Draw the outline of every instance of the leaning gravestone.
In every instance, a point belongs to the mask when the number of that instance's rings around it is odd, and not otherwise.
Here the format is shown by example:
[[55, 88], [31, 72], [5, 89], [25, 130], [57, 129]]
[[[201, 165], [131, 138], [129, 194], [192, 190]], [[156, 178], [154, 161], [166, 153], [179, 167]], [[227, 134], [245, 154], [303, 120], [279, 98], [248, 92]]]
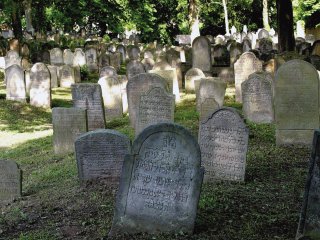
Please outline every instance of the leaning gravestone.
[[144, 94], [141, 95], [140, 98], [138, 113], [136, 125], [135, 130], [136, 137], [142, 130], [150, 125], [159, 123], [164, 122], [174, 122], [174, 110], [175, 102], [174, 95], [168, 93], [162, 88], [158, 87], [154, 87]]
[[289, 145], [293, 144], [310, 146], [312, 142], [312, 136], [314, 129], [318, 129], [320, 125], [319, 118], [319, 76], [317, 71], [310, 63], [300, 60], [292, 60], [281, 65], [276, 74], [275, 81], [275, 97], [274, 101], [276, 129], [276, 141], [278, 145]]
[[205, 120], [200, 123], [199, 130], [199, 143], [201, 151], [202, 160], [202, 164], [205, 169], [204, 182], [211, 182], [219, 180], [244, 181], [245, 173], [246, 155], [248, 144], [248, 130], [238, 113], [233, 108], [222, 108], [211, 114], [206, 120]]
[[0, 160], [0, 205], [9, 203], [18, 198], [21, 197], [22, 193], [22, 173], [18, 166], [15, 162], [7, 160]]
[[50, 52], [50, 61], [51, 65], [54, 65], [59, 66], [63, 65], [63, 54], [60, 48], [53, 48]]
[[255, 73], [249, 75], [248, 80], [244, 81], [241, 86], [244, 117], [249, 120], [256, 123], [272, 123], [274, 118], [273, 101], [272, 103], [273, 97], [273, 81], [272, 77], [269, 73], [263, 72]]
[[10, 66], [10, 67], [5, 69], [5, 73], [6, 91], [6, 98], [7, 100], [11, 100], [23, 102], [26, 102], [26, 87], [24, 79], [24, 72], [22, 68], [18, 65], [15, 64]]
[[201, 168], [201, 158], [199, 146], [193, 136], [185, 129], [179, 125], [162, 123], [163, 124], [152, 125], [144, 130], [136, 139], [133, 144], [131, 155], [126, 156], [120, 181], [120, 186], [118, 194], [112, 228], [109, 234], [110, 237], [117, 234], [127, 233], [131, 234], [140, 232], [157, 233], [165, 232], [178, 233], [184, 232], [189, 233], [193, 232], [203, 175], [203, 168]]
[[87, 122], [87, 113], [85, 109], [75, 108], [67, 108], [57, 107], [52, 109], [53, 138], [53, 145], [55, 154], [63, 154], [70, 153], [74, 152], [74, 143], [77, 137], [82, 134], [88, 131]]
[[44, 63], [38, 63], [34, 64], [30, 71], [30, 105], [32, 105], [38, 107], [50, 108], [51, 106], [51, 83], [50, 74], [49, 70]]
[[211, 48], [209, 40], [205, 37], [204, 36], [200, 36], [196, 38], [195, 38], [192, 44], [192, 67], [201, 69], [205, 74], [210, 75], [212, 70], [211, 55]]
[[91, 131], [99, 128], [104, 129], [106, 125], [105, 119], [105, 115], [103, 105], [102, 93], [101, 88], [99, 84], [81, 83], [71, 85], [72, 98], [73, 102], [73, 106], [77, 108], [87, 109], [88, 126], [88, 130]]
[[149, 73], [142, 73], [144, 74], [139, 74], [134, 76], [133, 78], [129, 80], [126, 87], [127, 91], [127, 95], [129, 112], [130, 123], [132, 127], [135, 127], [138, 112], [138, 108], [140, 99], [140, 96], [149, 90], [150, 88], [155, 87], [160, 87], [166, 90], [168, 89], [167, 83], [165, 79], [164, 79], [158, 75]]
[[64, 65], [60, 67], [59, 71], [60, 83], [60, 87], [66, 88], [70, 88], [72, 84], [76, 83], [75, 82], [74, 69], [69, 65]]
[[79, 136], [75, 142], [75, 147], [79, 178], [82, 183], [99, 181], [103, 181], [108, 187], [118, 187], [125, 156], [131, 152], [131, 144], [129, 138], [121, 133], [114, 130], [104, 129], [101, 129], [92, 131]]
[[320, 238], [320, 200], [319, 196], [320, 180], [320, 168], [319, 170], [320, 162], [320, 130], [315, 130], [313, 140], [312, 152], [309, 165], [309, 171], [305, 188], [304, 199], [303, 198], [302, 211], [301, 209], [299, 224], [296, 236], [296, 240], [315, 240]]
[[235, 86], [235, 93], [236, 101], [238, 102], [242, 102], [241, 86], [242, 82], [246, 81], [247, 80], [249, 75], [255, 72], [259, 72], [262, 71], [262, 63], [254, 54], [250, 52], [245, 52], [247, 53], [242, 54], [238, 60], [234, 63]]

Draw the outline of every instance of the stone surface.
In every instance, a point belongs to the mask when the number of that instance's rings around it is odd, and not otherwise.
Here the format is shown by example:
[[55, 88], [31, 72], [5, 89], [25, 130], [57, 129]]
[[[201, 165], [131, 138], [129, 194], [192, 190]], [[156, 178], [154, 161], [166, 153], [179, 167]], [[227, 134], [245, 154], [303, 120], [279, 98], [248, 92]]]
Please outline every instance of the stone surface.
[[70, 153], [74, 152], [74, 143], [77, 137], [82, 134], [88, 131], [87, 122], [87, 113], [85, 109], [75, 108], [67, 108], [57, 107], [52, 109], [53, 138], [53, 145], [55, 154], [63, 154]]
[[106, 77], [112, 77], [117, 78], [117, 72], [115, 68], [111, 66], [107, 66], [103, 67], [100, 71], [99, 78]]
[[65, 49], [63, 53], [63, 58], [64, 64], [68, 65], [73, 66], [74, 58], [74, 53], [69, 49]]
[[78, 48], [76, 48], [74, 52], [74, 55], [73, 66], [83, 66], [87, 63], [86, 62], [85, 54], [82, 49]]
[[24, 72], [22, 68], [18, 65], [15, 64], [10, 66], [10, 67], [5, 69], [5, 73], [6, 91], [6, 98], [7, 100], [11, 100], [23, 102], [26, 102], [26, 87], [24, 79]]
[[90, 48], [85, 51], [85, 53], [86, 63], [88, 67], [89, 72], [97, 72], [98, 70], [98, 65], [97, 52], [95, 48]]
[[128, 56], [130, 60], [139, 60], [140, 58], [140, 50], [138, 46], [136, 46], [130, 45], [132, 46], [128, 46], [127, 49]]
[[202, 36], [198, 36], [192, 43], [192, 67], [201, 69], [204, 73], [211, 73], [212, 68], [211, 57], [211, 48], [209, 40], [206, 37]]
[[53, 48], [50, 52], [50, 61], [51, 65], [55, 65], [58, 66], [63, 65], [63, 54], [60, 48]]
[[211, 114], [206, 120], [205, 120], [200, 123], [199, 128], [199, 135], [198, 139], [201, 151], [202, 161], [202, 165], [205, 169], [204, 182], [212, 182], [221, 180], [236, 181], [244, 181], [245, 174], [246, 156], [248, 144], [248, 130], [243, 121], [235, 109], [229, 108], [222, 108]]
[[142, 130], [150, 125], [165, 122], [174, 122], [174, 112], [175, 102], [174, 95], [166, 93], [166, 90], [160, 87], [154, 87], [144, 94], [140, 96], [139, 106], [137, 120], [135, 128], [135, 135], [137, 136]]
[[30, 71], [30, 104], [34, 106], [39, 107], [50, 108], [51, 106], [51, 85], [50, 72], [49, 70], [44, 63], [38, 63], [34, 64]]
[[82, 183], [99, 181], [104, 182], [107, 187], [118, 187], [123, 164], [125, 156], [131, 152], [131, 144], [129, 138], [118, 131], [106, 129], [100, 129], [86, 133], [77, 138], [75, 142], [76, 155], [78, 170], [78, 174], [79, 178]]
[[101, 86], [98, 84], [82, 83], [77, 84], [73, 84], [71, 87], [73, 106], [77, 108], [87, 109], [88, 126], [88, 130], [91, 131], [97, 129], [103, 129], [106, 127], [105, 116], [103, 105]]
[[5, 68], [7, 68], [15, 64], [21, 66], [21, 56], [20, 58], [19, 53], [13, 50], [9, 50], [11, 51], [8, 51], [5, 57]]
[[51, 88], [55, 88], [58, 87], [58, 67], [53, 65], [47, 65], [48, 70], [49, 69], [51, 80]]
[[242, 82], [246, 81], [247, 80], [249, 75], [253, 73], [258, 71], [258, 72], [262, 71], [262, 62], [258, 59], [256, 57], [253, 53], [249, 52], [246, 52], [241, 55], [239, 59], [235, 62], [234, 66], [235, 84], [235, 93], [236, 101], [238, 102], [242, 102], [241, 86]]
[[274, 119], [273, 98], [273, 81], [272, 77], [269, 73], [263, 72], [258, 73], [254, 73], [248, 76], [248, 80], [244, 81], [241, 86], [242, 90], [243, 113], [245, 118], [253, 122], [258, 123], [272, 123]]
[[277, 72], [275, 79], [275, 97], [274, 101], [276, 129], [276, 140], [278, 145], [289, 145], [293, 144], [310, 146], [312, 142], [313, 129], [318, 129], [320, 125], [319, 118], [319, 76], [317, 71], [310, 63], [300, 60], [291, 60], [281, 65]]
[[74, 68], [69, 65], [64, 65], [59, 68], [60, 88], [61, 87], [66, 88], [70, 88], [72, 84], [76, 83], [75, 82]]
[[187, 130], [180, 126], [173, 124], [163, 124], [153, 125], [144, 130], [136, 139], [133, 144], [132, 151], [132, 155], [126, 157], [124, 164], [120, 182], [112, 228], [109, 236], [111, 237], [116, 234], [144, 232], [153, 233], [167, 232], [176, 233], [184, 232], [189, 234], [193, 232], [201, 186], [203, 175], [203, 170], [200, 166], [201, 162], [201, 158], [199, 146], [194, 138]]
[[134, 76], [138, 74], [145, 73], [144, 65], [139, 61], [137, 60], [134, 60], [130, 61], [127, 65], [126, 70], [126, 74], [128, 78], [128, 80], [129, 80], [134, 77]]
[[195, 90], [195, 88], [194, 81], [203, 78], [205, 78], [205, 76], [201, 69], [195, 68], [190, 68], [185, 75], [185, 88], [186, 92], [194, 92]]
[[18, 166], [15, 162], [7, 160], [0, 160], [0, 205], [9, 203], [18, 198], [21, 197], [22, 193], [22, 173]]

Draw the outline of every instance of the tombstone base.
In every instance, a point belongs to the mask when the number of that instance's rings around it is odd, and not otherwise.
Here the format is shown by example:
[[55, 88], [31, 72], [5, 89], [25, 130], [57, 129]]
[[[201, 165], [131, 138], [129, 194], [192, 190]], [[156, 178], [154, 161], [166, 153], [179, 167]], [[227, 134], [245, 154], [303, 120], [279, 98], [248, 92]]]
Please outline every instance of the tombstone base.
[[311, 147], [312, 143], [313, 135], [314, 130], [309, 129], [311, 130], [276, 130], [276, 145], [279, 146], [284, 146], [297, 145]]

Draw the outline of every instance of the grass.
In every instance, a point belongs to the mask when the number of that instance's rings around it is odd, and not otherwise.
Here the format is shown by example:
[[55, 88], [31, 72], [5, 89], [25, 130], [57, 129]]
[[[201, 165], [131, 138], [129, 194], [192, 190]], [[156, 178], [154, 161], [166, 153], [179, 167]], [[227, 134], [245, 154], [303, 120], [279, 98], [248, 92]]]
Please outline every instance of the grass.
[[[0, 142], [16, 141], [11, 135], [24, 138], [23, 141], [17, 141], [12, 144], [0, 146], [0, 159], [11, 159], [16, 161], [23, 171], [23, 197], [8, 206], [1, 207], [0, 216], [0, 239], [18, 239], [23, 240], [46, 239], [102, 239], [106, 237], [111, 227], [113, 215], [115, 196], [115, 192], [105, 188], [101, 185], [96, 185], [85, 188], [81, 187], [78, 180], [76, 163], [74, 154], [58, 156], [54, 155], [52, 146], [51, 111], [32, 107], [27, 104], [5, 101], [3, 86], [0, 83]], [[249, 147], [247, 156], [246, 175], [244, 183], [228, 183], [204, 184], [202, 189], [193, 236], [187, 236], [182, 233], [174, 235], [163, 234], [157, 235], [138, 234], [131, 236], [118, 236], [113, 239], [176, 239], [257, 240], [278, 239], [282, 240], [294, 239], [297, 227], [306, 177], [308, 168], [309, 149], [277, 147], [275, 143], [275, 128], [273, 124], [257, 124], [246, 122], [250, 132], [249, 139]], [[197, 138], [198, 132], [199, 116], [195, 109], [195, 95], [182, 93], [182, 102], [175, 107], [175, 122], [186, 127]], [[134, 131], [129, 125], [128, 115], [107, 123], [108, 128], [115, 129], [134, 139]], [[58, 88], [53, 90], [53, 105], [68, 107], [72, 105], [69, 89]], [[241, 113], [241, 104], [235, 103], [233, 92], [233, 86], [229, 86], [224, 105], [235, 108]], [[90, 77], [89, 82], [94, 81], [94, 77]]]

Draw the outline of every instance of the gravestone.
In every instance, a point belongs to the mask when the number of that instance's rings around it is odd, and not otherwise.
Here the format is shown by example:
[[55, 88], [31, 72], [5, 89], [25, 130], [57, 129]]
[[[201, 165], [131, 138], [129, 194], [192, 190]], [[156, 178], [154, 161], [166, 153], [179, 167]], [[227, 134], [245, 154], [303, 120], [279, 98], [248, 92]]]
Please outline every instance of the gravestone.
[[126, 156], [120, 181], [120, 186], [118, 194], [112, 228], [109, 234], [109, 238], [116, 234], [120, 234], [127, 233], [132, 234], [140, 232], [157, 233], [165, 232], [176, 233], [187, 233], [191, 234], [193, 232], [203, 175], [203, 168], [200, 167], [201, 162], [201, 158], [199, 146], [193, 136], [185, 129], [179, 125], [162, 123], [148, 127], [137, 137], [133, 144], [131, 155]]
[[66, 88], [70, 88], [72, 84], [76, 83], [75, 82], [74, 70], [73, 67], [72, 67], [68, 65], [64, 65], [59, 68], [60, 86], [61, 87]]
[[63, 53], [63, 58], [64, 64], [68, 65], [73, 66], [74, 58], [74, 53], [69, 49], [65, 49]]
[[121, 63], [125, 63], [127, 56], [126, 52], [126, 48], [122, 45], [118, 45], [116, 49], [118, 50], [116, 51], [120, 53], [120, 55]]
[[47, 65], [48, 70], [49, 68], [51, 79], [51, 88], [57, 88], [58, 86], [58, 67], [53, 65]]
[[134, 77], [136, 75], [143, 73], [145, 73], [145, 70], [143, 65], [140, 61], [136, 60], [133, 60], [129, 62], [126, 67], [126, 75], [127, 75], [129, 82], [130, 80], [130, 79]]
[[121, 85], [122, 104], [123, 112], [124, 114], [128, 113], [128, 104], [127, 95], [126, 86], [128, 82], [128, 80], [126, 76], [127, 75], [118, 75], [118, 79]]
[[89, 72], [94, 73], [92, 72], [97, 72], [98, 70], [97, 52], [95, 48], [90, 48], [86, 50], [85, 53], [86, 62]]
[[139, 106], [137, 120], [135, 128], [135, 135], [137, 136], [142, 130], [150, 125], [159, 123], [164, 122], [174, 122], [174, 112], [175, 100], [174, 95], [167, 93], [163, 88], [159, 87], [153, 87], [149, 91], [145, 93], [140, 96]]
[[237, 43], [232, 43], [230, 47], [230, 64], [233, 65], [242, 53], [242, 48], [243, 48], [241, 44]]
[[42, 62], [46, 64], [50, 64], [50, 52], [48, 50], [44, 50], [39, 54], [42, 54], [38, 57], [40, 58], [36, 61]]
[[236, 101], [238, 102], [242, 102], [241, 86], [242, 82], [246, 81], [247, 80], [249, 75], [255, 72], [263, 71], [262, 70], [262, 62], [258, 59], [256, 57], [253, 53], [249, 52], [246, 52], [241, 55], [239, 59], [235, 62], [234, 66], [235, 82], [235, 93]]
[[34, 64], [30, 71], [30, 105], [36, 106], [37, 107], [50, 108], [51, 106], [51, 83], [50, 74], [49, 70], [44, 63], [38, 63]]
[[156, 62], [153, 67], [153, 70], [168, 70], [172, 69], [171, 65], [166, 61], [168, 60], [162, 59], [161, 60]]
[[139, 60], [140, 58], [140, 50], [138, 46], [131, 46], [133, 45], [127, 47], [128, 56], [130, 60]]
[[21, 48], [20, 53], [23, 58], [27, 58], [27, 60], [30, 56], [30, 51], [29, 47], [27, 43], [24, 43]]
[[109, 56], [110, 66], [114, 67], [118, 72], [120, 69], [121, 64], [120, 53], [110, 53]]
[[194, 92], [195, 90], [195, 88], [194, 81], [203, 78], [205, 78], [205, 76], [201, 69], [195, 68], [190, 68], [185, 75], [185, 88], [186, 92]]
[[102, 67], [108, 66], [110, 65], [110, 61], [109, 54], [105, 53], [107, 52], [102, 52], [98, 58], [99, 69], [100, 68], [104, 68]]
[[18, 65], [15, 64], [10, 66], [10, 67], [5, 69], [5, 73], [6, 91], [6, 98], [7, 100], [11, 100], [23, 102], [26, 102], [26, 87], [24, 79], [24, 72], [22, 68]]
[[206, 75], [210, 75], [211, 73], [212, 68], [211, 57], [211, 48], [209, 40], [205, 37], [204, 36], [200, 36], [196, 38], [195, 38], [193, 42], [192, 43], [192, 67], [201, 69], [204, 73]]
[[17, 65], [21, 66], [21, 56], [20, 58], [19, 53], [13, 50], [9, 50], [6, 55], [5, 58], [5, 68], [7, 68], [11, 66], [16, 64]]
[[98, 84], [84, 83], [75, 84], [71, 85], [72, 98], [73, 102], [73, 106], [77, 108], [87, 109], [88, 126], [88, 130], [91, 131], [97, 129], [103, 129], [106, 127], [105, 116], [103, 105], [101, 86]]
[[149, 90], [150, 88], [155, 87], [161, 87], [165, 89], [165, 90], [169, 90], [168, 89], [167, 81], [158, 75], [149, 73], [144, 73], [136, 75], [131, 79], [129, 79], [129, 80], [126, 87], [127, 90], [128, 108], [129, 111], [130, 125], [135, 128], [140, 98], [141, 95]]
[[85, 109], [75, 108], [67, 108], [57, 107], [52, 109], [53, 138], [53, 145], [55, 154], [63, 154], [70, 153], [74, 152], [74, 143], [77, 137], [82, 134], [88, 131], [87, 122], [87, 113]]
[[230, 64], [230, 55], [226, 46], [218, 44], [219, 45], [215, 45], [212, 49], [212, 60], [214, 65], [219, 66], [229, 66]]
[[50, 52], [50, 61], [51, 65], [54, 65], [59, 66], [63, 65], [63, 54], [60, 48], [53, 48]]
[[258, 30], [257, 36], [258, 34], [258, 39], [269, 38], [269, 32], [265, 29], [262, 29]]
[[74, 52], [74, 55], [73, 66], [80, 66], [80, 67], [85, 65], [86, 63], [85, 53], [84, 53], [82, 49], [78, 48], [76, 48]]
[[124, 160], [124, 157], [131, 152], [131, 144], [129, 138], [123, 134], [117, 131], [108, 129], [101, 129], [92, 131], [79, 136], [75, 142], [76, 158], [77, 159], [78, 175], [81, 183], [94, 182], [99, 181], [105, 183], [106, 186], [111, 187], [118, 187]]
[[107, 76], [99, 79], [98, 84], [101, 86], [104, 105], [106, 120], [111, 120], [118, 117], [122, 117], [123, 111], [122, 106], [121, 85], [118, 79], [114, 77], [107, 77]]
[[253, 122], [258, 123], [272, 123], [274, 119], [273, 100], [273, 81], [272, 77], [269, 73], [263, 72], [255, 73], [249, 75], [248, 80], [244, 81], [241, 85], [242, 91], [243, 113], [245, 118]]
[[117, 78], [117, 72], [115, 68], [111, 66], [107, 66], [103, 67], [100, 71], [99, 78], [106, 77], [112, 77]]
[[309, 164], [309, 170], [306, 183], [303, 201], [298, 228], [296, 236], [296, 240], [313, 240], [319, 239], [320, 235], [320, 201], [319, 197], [320, 179], [320, 168], [319, 170], [320, 162], [320, 130], [315, 130], [313, 138], [312, 151]]
[[243, 121], [235, 109], [229, 108], [222, 108], [208, 116], [209, 117], [201, 122], [199, 128], [199, 135], [198, 139], [201, 151], [202, 161], [202, 165], [205, 169], [204, 182], [212, 182], [221, 180], [236, 181], [244, 181], [245, 174], [246, 156], [248, 144], [248, 130]]
[[144, 58], [141, 62], [144, 66], [145, 71], [148, 72], [150, 70], [152, 70], [155, 64], [154, 60], [151, 58]]
[[21, 197], [22, 193], [22, 173], [18, 166], [15, 162], [7, 160], [0, 160], [0, 206], [4, 204], [7, 204], [11, 202], [20, 197]]
[[277, 145], [305, 145], [310, 146], [312, 142], [313, 129], [318, 129], [320, 125], [319, 118], [319, 76], [317, 71], [310, 63], [295, 59], [287, 62], [281, 65], [276, 74], [275, 81], [275, 97], [274, 101], [276, 130], [276, 139]]

